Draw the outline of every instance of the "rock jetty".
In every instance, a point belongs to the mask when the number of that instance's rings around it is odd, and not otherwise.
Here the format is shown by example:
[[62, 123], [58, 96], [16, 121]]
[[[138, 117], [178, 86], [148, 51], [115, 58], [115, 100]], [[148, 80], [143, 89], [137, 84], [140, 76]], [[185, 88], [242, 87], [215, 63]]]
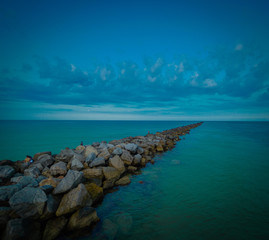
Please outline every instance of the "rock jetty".
[[173, 148], [182, 135], [188, 134], [191, 129], [200, 126], [202, 122], [151, 134], [144, 136], [129, 137], [108, 142], [96, 142], [90, 145], [80, 145], [73, 149], [66, 148], [59, 153], [54, 155], [50, 152], [41, 152], [34, 155], [32, 164], [21, 161], [4, 160], [0, 161], [0, 237], [5, 240], [26, 239], [35, 239], [52, 240], [63, 234], [72, 234], [86, 228], [91, 229], [99, 219], [96, 212], [95, 207], [102, 201], [104, 194], [112, 188], [131, 183], [130, 175], [135, 174], [148, 163], [154, 163], [153, 159], [155, 155]]

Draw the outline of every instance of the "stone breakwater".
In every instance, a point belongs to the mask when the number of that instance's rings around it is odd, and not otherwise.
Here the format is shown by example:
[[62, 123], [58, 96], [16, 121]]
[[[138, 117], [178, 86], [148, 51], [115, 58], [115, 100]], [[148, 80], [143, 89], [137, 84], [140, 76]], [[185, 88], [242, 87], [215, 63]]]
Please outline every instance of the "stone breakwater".
[[96, 212], [95, 208], [102, 200], [105, 193], [116, 186], [130, 184], [130, 175], [139, 173], [140, 168], [145, 167], [148, 162], [153, 164], [155, 155], [173, 148], [182, 135], [188, 134], [191, 129], [200, 126], [202, 122], [151, 134], [149, 133], [145, 136], [129, 137], [108, 142], [96, 142], [90, 145], [80, 145], [74, 149], [66, 148], [59, 153], [53, 155], [49, 152], [41, 152], [34, 155], [32, 164], [21, 161], [14, 162], [7, 160], [0, 161], [0, 229], [1, 239], [55, 239], [60, 235], [77, 233], [84, 229], [91, 229], [99, 219]]

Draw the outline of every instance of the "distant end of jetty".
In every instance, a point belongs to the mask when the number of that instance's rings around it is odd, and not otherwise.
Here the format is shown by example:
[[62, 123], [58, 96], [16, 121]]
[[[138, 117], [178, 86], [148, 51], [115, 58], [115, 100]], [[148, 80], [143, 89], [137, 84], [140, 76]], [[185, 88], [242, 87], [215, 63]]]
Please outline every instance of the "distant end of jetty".
[[7, 240], [14, 239], [35, 239], [52, 240], [64, 234], [76, 234], [85, 229], [91, 229], [99, 220], [95, 207], [101, 203], [105, 193], [118, 186], [126, 185], [131, 182], [130, 175], [139, 173], [141, 168], [145, 167], [148, 163], [154, 163], [154, 155], [170, 150], [175, 147], [177, 141], [181, 140], [180, 137], [189, 133], [191, 129], [201, 126], [202, 122], [158, 132], [154, 134], [149, 133], [144, 136], [129, 137], [118, 140], [97, 142], [87, 145], [81, 144], [74, 149], [66, 148], [56, 155], [49, 152], [36, 153], [33, 157], [25, 161], [16, 161], [4, 160], [0, 161], [0, 229], [1, 239]]

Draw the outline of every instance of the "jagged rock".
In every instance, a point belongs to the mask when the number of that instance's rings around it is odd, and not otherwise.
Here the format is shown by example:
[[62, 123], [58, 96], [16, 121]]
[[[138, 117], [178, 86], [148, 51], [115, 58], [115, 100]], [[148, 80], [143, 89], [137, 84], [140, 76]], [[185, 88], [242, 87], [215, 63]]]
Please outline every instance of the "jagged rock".
[[117, 180], [118, 180], [121, 174], [120, 171], [119, 171], [113, 167], [103, 167], [102, 169], [106, 180], [112, 180], [110, 179]]
[[19, 176], [15, 176], [15, 174], [10, 180], [11, 183], [17, 183], [23, 176], [24, 175]]
[[106, 147], [105, 150], [104, 148], [98, 156], [98, 158], [105, 158], [103, 159], [108, 160], [110, 156], [110, 154], [108, 150], [107, 149]]
[[22, 187], [37, 187], [38, 185], [38, 181], [34, 178], [30, 176], [22, 176], [17, 183], [18, 184], [22, 185]]
[[39, 185], [41, 187], [47, 185], [49, 185], [53, 187], [54, 188], [56, 188], [58, 184], [58, 183], [55, 179], [50, 177], [50, 178], [45, 179], [40, 182]]
[[67, 227], [69, 230], [73, 230], [82, 229], [86, 227], [88, 227], [99, 220], [95, 209], [91, 207], [87, 206], [78, 210], [72, 215], [70, 219]]
[[129, 177], [127, 176], [125, 176], [121, 178], [114, 183], [117, 185], [126, 185], [130, 183], [131, 182]]
[[61, 152], [57, 155], [56, 155], [55, 159], [60, 161], [67, 162], [65, 163], [69, 162], [74, 155], [75, 154], [73, 150], [68, 148], [67, 148], [63, 150], [61, 150]]
[[137, 153], [141, 155], [142, 154], [144, 153], [144, 149], [143, 148], [139, 146], [137, 149]]
[[66, 175], [57, 186], [54, 190], [53, 193], [55, 194], [64, 193], [74, 188], [81, 182], [83, 175], [83, 174], [84, 173], [73, 170], [69, 170]]
[[35, 167], [39, 169], [40, 173], [44, 168], [43, 165], [40, 163], [38, 162], [33, 164], [32, 163], [31, 167]]
[[38, 158], [39, 156], [47, 154], [47, 155], [51, 155], [51, 152], [47, 151], [48, 152], [40, 152], [35, 154], [33, 158], [34, 161], [38, 160]]
[[132, 173], [135, 173], [133, 172], [137, 171], [137, 167], [132, 166], [128, 166], [128, 171]]
[[88, 164], [92, 162], [96, 157], [96, 154], [93, 152], [91, 152], [91, 154], [90, 152], [86, 158], [85, 162]]
[[0, 178], [2, 178], [7, 179], [12, 177], [15, 173], [16, 172], [14, 168], [10, 166], [6, 165], [2, 166], [0, 166]]
[[43, 234], [43, 240], [52, 240], [56, 239], [64, 228], [68, 221], [69, 220], [64, 217], [63, 216], [61, 217], [57, 217], [59, 218], [49, 220], [46, 225], [45, 230]]
[[95, 159], [90, 163], [90, 165], [88, 166], [93, 167], [101, 166], [105, 165], [105, 159], [103, 157], [99, 157]]
[[53, 194], [49, 194], [47, 197], [47, 203], [44, 209], [43, 215], [41, 217], [42, 220], [46, 220], [54, 216], [56, 211], [57, 211], [58, 207], [59, 207], [60, 201], [61, 200], [60, 197], [52, 195]]
[[124, 163], [118, 155], [113, 156], [115, 157], [109, 159], [109, 166], [113, 167], [120, 171], [120, 173], [126, 172], [125, 171]]
[[63, 176], [66, 175], [67, 171], [67, 167], [65, 162], [60, 161], [54, 164], [50, 167], [50, 173], [52, 176], [63, 175]]
[[71, 168], [72, 170], [76, 170], [80, 171], [81, 170], [84, 168], [82, 163], [75, 157], [73, 157], [71, 161]]
[[98, 152], [96, 148], [90, 145], [86, 146], [84, 153], [84, 156], [87, 158], [89, 154], [93, 152], [93, 154], [94, 152], [97, 157], [98, 153]]
[[41, 189], [37, 188], [30, 187], [26, 187], [21, 190], [17, 192], [10, 198], [9, 203], [12, 209], [20, 216], [24, 218], [33, 217], [31, 218], [36, 218], [40, 216], [43, 212], [44, 207], [47, 200], [47, 196], [46, 195]]
[[44, 168], [47, 167], [48, 167], [53, 164], [54, 160], [53, 160], [51, 155], [47, 154], [42, 154], [44, 155], [40, 155], [37, 159], [36, 163], [41, 163]]
[[41, 175], [37, 177], [36, 180], [39, 184], [42, 180], [46, 179], [48, 178], [42, 175]]
[[83, 176], [88, 179], [95, 178], [101, 178], [102, 180], [103, 176], [103, 172], [102, 169], [94, 168], [92, 169], [86, 169], [81, 172], [83, 172]]
[[136, 144], [132, 143], [129, 143], [125, 145], [125, 149], [129, 151], [134, 154], [136, 153], [138, 146]]
[[50, 169], [47, 167], [45, 167], [42, 172], [42, 175], [48, 177], [52, 177], [51, 172], [50, 174]]
[[86, 184], [85, 185], [85, 186], [87, 190], [90, 195], [93, 202], [93, 203], [97, 202], [101, 199], [102, 199], [104, 195], [103, 192], [103, 188], [99, 186], [94, 183], [88, 183]]
[[79, 184], [77, 188], [72, 189], [71, 191], [64, 195], [56, 212], [56, 216], [60, 216], [66, 214], [71, 213], [86, 205], [86, 201], [88, 206], [92, 205], [92, 201], [84, 185], [85, 184]]
[[140, 154], [136, 154], [134, 157], [133, 163], [135, 164], [133, 165], [140, 165], [142, 157]]
[[85, 150], [85, 146], [81, 145], [77, 146], [76, 149], [77, 151], [81, 151]]
[[17, 192], [22, 189], [22, 185], [20, 184], [14, 184], [16, 185], [1, 186], [0, 189], [0, 201], [7, 201]]
[[163, 152], [164, 151], [163, 146], [159, 143], [156, 148], [157, 151], [159, 152]]
[[32, 168], [25, 169], [24, 174], [26, 176], [30, 176], [36, 178], [40, 175], [40, 170], [36, 167], [30, 167]]
[[112, 154], [117, 155], [121, 155], [123, 151], [122, 150], [122, 149], [118, 147], [116, 148], [115, 148], [113, 152], [112, 153]]
[[124, 150], [121, 156], [121, 158], [126, 165], [131, 165], [133, 161], [133, 158], [129, 151]]
[[43, 185], [45, 186], [41, 186], [40, 189], [42, 190], [47, 194], [51, 193], [53, 191], [54, 187], [50, 185]]
[[141, 166], [145, 166], [146, 164], [146, 160], [147, 159], [143, 158], [141, 160]]

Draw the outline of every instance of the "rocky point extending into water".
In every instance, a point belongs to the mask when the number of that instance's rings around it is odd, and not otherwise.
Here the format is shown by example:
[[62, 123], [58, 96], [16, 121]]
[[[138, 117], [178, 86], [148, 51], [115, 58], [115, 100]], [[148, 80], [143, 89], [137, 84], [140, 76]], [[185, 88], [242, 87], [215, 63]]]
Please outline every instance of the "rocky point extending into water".
[[95, 208], [102, 200], [105, 193], [116, 186], [130, 184], [130, 174], [137, 174], [140, 168], [145, 167], [147, 163], [154, 163], [153, 157], [157, 154], [173, 148], [180, 136], [187, 134], [193, 128], [200, 126], [202, 122], [151, 134], [145, 136], [129, 137], [108, 142], [96, 142], [91, 145], [80, 145], [74, 149], [66, 148], [58, 154], [53, 155], [49, 152], [41, 152], [34, 155], [32, 164], [21, 161], [14, 162], [9, 160], [0, 161], [0, 225], [1, 239], [42, 239], [46, 240], [55, 239], [60, 235], [78, 233], [83, 229], [91, 229], [99, 219], [96, 212]]

